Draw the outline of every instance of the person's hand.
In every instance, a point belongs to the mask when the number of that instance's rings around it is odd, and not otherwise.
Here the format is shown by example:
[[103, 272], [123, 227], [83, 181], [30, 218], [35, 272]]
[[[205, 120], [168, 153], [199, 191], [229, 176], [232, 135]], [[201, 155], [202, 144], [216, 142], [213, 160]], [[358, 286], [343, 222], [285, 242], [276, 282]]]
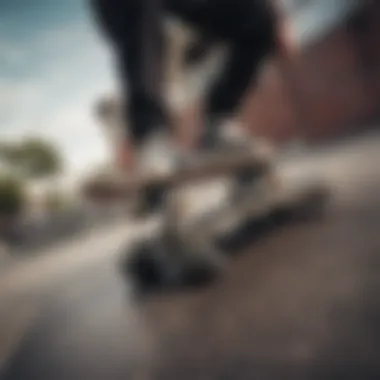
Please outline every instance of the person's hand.
[[131, 144], [127, 141], [120, 146], [117, 152], [116, 163], [118, 168], [124, 172], [129, 173], [133, 173], [136, 169], [134, 153], [134, 150]]

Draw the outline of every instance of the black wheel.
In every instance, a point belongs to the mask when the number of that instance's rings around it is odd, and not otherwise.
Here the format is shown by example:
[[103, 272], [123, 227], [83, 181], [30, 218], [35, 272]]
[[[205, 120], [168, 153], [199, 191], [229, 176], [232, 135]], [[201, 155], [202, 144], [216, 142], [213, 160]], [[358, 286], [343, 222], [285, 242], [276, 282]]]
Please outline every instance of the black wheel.
[[159, 264], [154, 251], [154, 246], [149, 242], [141, 242], [134, 245], [125, 255], [120, 264], [123, 275], [135, 285], [139, 287], [150, 287], [158, 285], [161, 281]]
[[129, 283], [137, 292], [141, 292], [161, 290], [171, 288], [196, 287], [205, 285], [215, 279], [223, 272], [221, 260], [213, 257], [217, 254], [206, 247], [195, 247], [190, 244], [180, 244], [175, 248], [177, 256], [167, 256], [159, 246], [159, 241], [148, 241], [138, 242], [127, 251], [120, 262], [120, 267], [123, 275]]

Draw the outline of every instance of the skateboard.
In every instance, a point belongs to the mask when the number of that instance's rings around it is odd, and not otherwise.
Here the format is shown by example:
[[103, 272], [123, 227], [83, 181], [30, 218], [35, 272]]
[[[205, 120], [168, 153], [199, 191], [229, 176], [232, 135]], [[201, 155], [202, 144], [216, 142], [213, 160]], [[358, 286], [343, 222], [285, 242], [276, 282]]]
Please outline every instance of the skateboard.
[[[283, 180], [277, 171], [274, 152], [259, 144], [250, 150], [239, 150], [229, 154], [202, 157], [196, 162], [170, 175], [151, 176], [94, 181], [87, 184], [85, 191], [87, 197], [98, 200], [127, 199], [140, 192], [155, 189], [161, 196], [161, 208], [150, 212], [157, 211], [161, 218], [160, 228], [152, 235], [140, 239], [131, 244], [119, 262], [123, 272], [140, 289], [147, 286], [177, 286], [202, 284], [222, 275], [228, 266], [229, 257], [217, 244], [221, 237], [229, 235], [249, 220], [262, 220], [273, 214], [286, 213], [301, 216], [311, 212], [311, 206], [319, 210], [325, 202], [328, 191], [324, 184], [314, 180]], [[209, 208], [210, 200], [205, 198], [207, 183], [224, 181], [225, 192], [221, 200], [216, 206]], [[191, 192], [196, 187], [202, 196], [196, 197]], [[198, 212], [191, 211], [198, 207]]]
[[[153, 235], [143, 236], [129, 246], [122, 256], [120, 264], [122, 270], [138, 287], [151, 286], [169, 286], [202, 284], [223, 274], [228, 265], [229, 257], [217, 242], [223, 237], [230, 235], [248, 220], [263, 220], [275, 214], [289, 214], [303, 216], [313, 208], [321, 209], [327, 199], [328, 189], [317, 181], [285, 180], [278, 171], [276, 153], [261, 141], [254, 141], [249, 149], [237, 149], [223, 154], [207, 155], [169, 175], [143, 176], [128, 178], [105, 179], [89, 182], [84, 189], [86, 197], [98, 201], [105, 202], [117, 199], [132, 201], [137, 199], [137, 212], [132, 215], [148, 217], [157, 213], [160, 218], [160, 226]], [[189, 40], [193, 38], [191, 30], [173, 25], [168, 60], [170, 68], [167, 83], [174, 84], [173, 91], [178, 84], [188, 91], [193, 87], [202, 92], [201, 88], [207, 87], [205, 82], [200, 86], [186, 86], [195, 78], [212, 78], [210, 68], [218, 62], [201, 65], [204, 72], [188, 79], [183, 64], [183, 53]], [[116, 107], [116, 112], [107, 112], [108, 117], [102, 117], [102, 121], [109, 136], [116, 145], [120, 139], [120, 107]], [[224, 194], [213, 207], [209, 207], [216, 197], [212, 194], [206, 197], [209, 192], [206, 184], [213, 181], [223, 183]], [[173, 106], [180, 114], [182, 106], [173, 101]], [[202, 99], [202, 94], [192, 94], [189, 98]], [[194, 196], [194, 189], [198, 189], [199, 196]], [[173, 99], [179, 98], [174, 90]]]

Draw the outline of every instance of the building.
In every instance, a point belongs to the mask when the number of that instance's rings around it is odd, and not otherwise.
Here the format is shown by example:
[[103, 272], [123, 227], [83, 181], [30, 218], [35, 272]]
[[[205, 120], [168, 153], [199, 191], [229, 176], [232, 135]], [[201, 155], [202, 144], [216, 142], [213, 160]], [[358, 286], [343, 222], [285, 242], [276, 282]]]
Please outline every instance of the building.
[[250, 97], [244, 107], [244, 116], [253, 132], [281, 141], [293, 138], [307, 138], [311, 140], [321, 140], [348, 133], [365, 125], [374, 124], [379, 117], [380, 103], [379, 91], [380, 69], [380, 56], [378, 47], [380, 40], [380, 3], [376, 1], [320, 0], [293, 1], [293, 9], [290, 5], [288, 9], [292, 16], [293, 23], [301, 48], [299, 54], [275, 57], [257, 89], [252, 89]]

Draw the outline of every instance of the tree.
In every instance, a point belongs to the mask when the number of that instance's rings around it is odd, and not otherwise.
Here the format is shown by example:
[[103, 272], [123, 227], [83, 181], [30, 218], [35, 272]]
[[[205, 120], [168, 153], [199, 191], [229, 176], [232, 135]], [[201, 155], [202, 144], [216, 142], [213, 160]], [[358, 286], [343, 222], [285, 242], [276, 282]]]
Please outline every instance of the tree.
[[1, 142], [0, 145], [0, 159], [4, 162], [11, 163], [15, 160], [17, 153], [13, 144], [4, 142]]
[[25, 187], [22, 181], [12, 176], [4, 175], [0, 177], [0, 219], [11, 217], [19, 214], [22, 210], [24, 205], [25, 197]]
[[14, 148], [13, 156], [11, 158], [13, 166], [14, 165], [27, 177], [33, 179], [44, 179], [55, 175], [62, 170], [62, 161], [57, 149], [52, 144], [37, 138], [30, 138], [23, 141]]
[[[49, 142], [39, 138], [28, 138], [18, 142], [14, 142], [0, 143], [0, 169], [2, 169], [0, 196], [0, 219], [4, 219], [4, 215], [13, 216], [20, 211], [26, 199], [26, 195], [35, 181], [47, 180], [51, 181], [42, 185], [50, 189], [50, 193], [56, 192], [54, 183], [55, 176], [62, 170], [63, 163], [61, 157], [57, 148]], [[57, 199], [53, 200], [48, 201], [50, 209], [59, 209], [58, 203], [60, 203]]]
[[48, 142], [38, 138], [29, 138], [17, 143], [0, 143], [0, 158], [12, 171], [31, 179], [44, 179], [56, 175], [62, 168], [62, 159], [55, 146]]
[[17, 233], [15, 228], [18, 216], [22, 213], [26, 204], [25, 184], [21, 180], [9, 175], [4, 174], [0, 176], [0, 239], [3, 243], [8, 242], [9, 243], [17, 239]]

